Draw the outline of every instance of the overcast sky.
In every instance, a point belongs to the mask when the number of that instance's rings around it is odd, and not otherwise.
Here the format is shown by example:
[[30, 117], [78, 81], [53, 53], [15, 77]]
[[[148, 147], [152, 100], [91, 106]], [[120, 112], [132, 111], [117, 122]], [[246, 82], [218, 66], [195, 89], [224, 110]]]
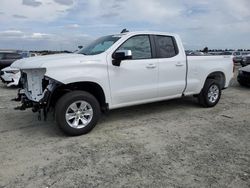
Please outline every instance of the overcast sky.
[[46, 49], [53, 50], [72, 50], [76, 49], [78, 45], [85, 45], [90, 41], [100, 36], [110, 34], [119, 33], [124, 27], [131, 31], [146, 30], [164, 31], [178, 33], [181, 37], [186, 48], [191, 49], [200, 49], [206, 47], [211, 48], [250, 48], [250, 0], [150, 0], [0, 0], [0, 49], [15, 49], [38, 50]]

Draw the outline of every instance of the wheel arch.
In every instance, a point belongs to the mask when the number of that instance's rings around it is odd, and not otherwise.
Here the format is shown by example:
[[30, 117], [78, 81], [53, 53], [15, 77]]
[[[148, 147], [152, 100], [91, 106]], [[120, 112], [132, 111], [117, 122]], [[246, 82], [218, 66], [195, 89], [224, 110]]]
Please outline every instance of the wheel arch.
[[226, 82], [226, 78], [224, 73], [220, 71], [216, 71], [211, 73], [206, 77], [205, 83], [204, 81], [205, 84], [206, 80], [211, 79], [212, 79], [218, 82], [222, 90], [223, 88], [224, 90]]
[[103, 89], [98, 83], [89, 81], [86, 81], [82, 82], [76, 82], [67, 84], [63, 84], [59, 86], [55, 89], [51, 95], [50, 104], [50, 106], [55, 107], [56, 104], [59, 99], [65, 94], [71, 91], [75, 91], [77, 90], [81, 91], [85, 91], [93, 95], [98, 101], [103, 112], [108, 110], [109, 107], [108, 106], [107, 99], [105, 95], [105, 93]]

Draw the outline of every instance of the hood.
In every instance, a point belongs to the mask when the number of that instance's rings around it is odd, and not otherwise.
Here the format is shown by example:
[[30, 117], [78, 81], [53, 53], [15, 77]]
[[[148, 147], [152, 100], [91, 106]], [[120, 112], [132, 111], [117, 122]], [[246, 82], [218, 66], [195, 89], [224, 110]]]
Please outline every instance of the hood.
[[7, 67], [3, 69], [1, 70], [3, 71], [7, 71], [18, 70], [20, 69], [15, 68], [11, 68], [10, 66], [8, 67]]
[[69, 66], [75, 63], [80, 63], [84, 61], [99, 61], [96, 59], [100, 59], [96, 56], [86, 56], [81, 54], [77, 54], [71, 53], [73, 54], [59, 54], [51, 55], [39, 56], [21, 59], [14, 62], [11, 66], [11, 68], [26, 69], [46, 68], [50, 67], [65, 66], [69, 65]]

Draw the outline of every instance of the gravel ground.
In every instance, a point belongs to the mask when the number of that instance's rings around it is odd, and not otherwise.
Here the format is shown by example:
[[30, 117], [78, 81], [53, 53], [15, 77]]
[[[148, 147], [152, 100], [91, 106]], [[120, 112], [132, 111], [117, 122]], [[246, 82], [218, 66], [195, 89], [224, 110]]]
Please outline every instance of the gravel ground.
[[9, 100], [16, 96], [16, 89], [7, 88], [0, 83], [0, 187], [25, 187], [29, 188], [40, 187], [106, 187], [110, 188], [115, 187], [215, 187], [247, 188], [250, 186], [250, 88], [243, 88], [234, 80], [231, 87], [224, 91], [218, 106], [209, 109], [200, 107], [192, 97], [138, 106], [111, 111], [108, 115], [103, 116], [101, 120], [91, 133], [77, 137], [67, 137], [58, 129], [52, 117], [46, 122], [37, 120], [37, 115], [29, 111], [14, 111], [13, 109], [17, 104]]

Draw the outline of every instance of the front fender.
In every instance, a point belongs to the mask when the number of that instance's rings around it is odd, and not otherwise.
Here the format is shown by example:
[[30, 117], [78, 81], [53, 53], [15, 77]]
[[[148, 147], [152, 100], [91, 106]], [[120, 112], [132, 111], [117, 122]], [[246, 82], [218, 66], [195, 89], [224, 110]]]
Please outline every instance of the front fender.
[[97, 65], [99, 66], [94, 65], [96, 66], [84, 67], [80, 68], [78, 67], [62, 68], [48, 69], [45, 75], [49, 77], [66, 85], [71, 83], [82, 82], [92, 82], [98, 84], [103, 89], [106, 99], [107, 103], [111, 103], [111, 97], [109, 87], [109, 82], [108, 78], [107, 67], [104, 65]]

